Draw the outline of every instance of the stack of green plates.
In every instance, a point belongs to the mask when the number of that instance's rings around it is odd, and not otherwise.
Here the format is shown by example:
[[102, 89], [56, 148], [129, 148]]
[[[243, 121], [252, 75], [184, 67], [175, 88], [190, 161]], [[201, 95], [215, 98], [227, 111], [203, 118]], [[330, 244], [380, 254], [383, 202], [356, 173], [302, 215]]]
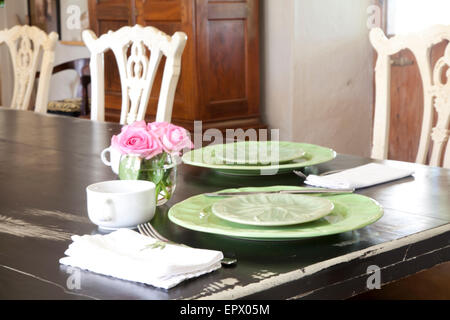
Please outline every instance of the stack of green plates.
[[227, 144], [212, 145], [185, 153], [182, 158], [184, 163], [195, 166], [210, 168], [222, 173], [238, 175], [269, 175], [292, 172], [292, 170], [329, 161], [335, 158], [336, 154], [334, 150], [316, 145], [311, 144], [282, 141], [246, 141]]
[[[288, 240], [330, 235], [358, 229], [373, 223], [382, 217], [383, 209], [375, 200], [359, 194], [330, 194], [308, 195], [268, 193], [231, 197], [209, 197], [205, 195], [194, 196], [174, 205], [169, 211], [169, 219], [176, 224], [192, 230], [241, 238], [261, 240]], [[229, 189], [223, 192], [252, 191], [265, 192], [283, 190], [301, 190], [301, 187], [283, 186], [272, 186], [274, 187]]]

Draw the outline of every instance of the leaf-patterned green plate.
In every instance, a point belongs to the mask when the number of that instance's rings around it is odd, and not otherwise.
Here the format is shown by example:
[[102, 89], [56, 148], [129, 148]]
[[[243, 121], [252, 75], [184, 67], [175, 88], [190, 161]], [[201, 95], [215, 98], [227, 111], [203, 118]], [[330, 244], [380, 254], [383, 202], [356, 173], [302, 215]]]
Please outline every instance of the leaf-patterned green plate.
[[[200, 195], [194, 196], [172, 206], [168, 214], [169, 219], [174, 223], [191, 230], [242, 238], [258, 240], [289, 240], [337, 234], [361, 228], [373, 223], [382, 217], [383, 209], [374, 199], [358, 194], [340, 194], [338, 195], [320, 195], [319, 197], [327, 199], [334, 203], [334, 208], [330, 214], [318, 220], [301, 224], [286, 226], [272, 226], [268, 227], [239, 224], [221, 219], [213, 214], [211, 210], [212, 205], [223, 198]], [[288, 186], [272, 186], [274, 187], [229, 189], [223, 191], [272, 191], [284, 189], [298, 190], [303, 188]]]
[[295, 160], [301, 158], [305, 155], [305, 151], [296, 143], [281, 141], [242, 141], [233, 143], [214, 145], [214, 157], [218, 165], [221, 164], [233, 165], [237, 164], [242, 165], [266, 165], [283, 163]]
[[233, 222], [244, 224], [259, 226], [280, 226], [298, 224], [313, 221], [321, 218], [327, 215], [333, 210], [334, 206], [330, 200], [324, 198], [305, 195], [287, 194], [256, 194], [254, 195], [247, 195], [232, 197], [215, 202], [211, 207], [212, 212], [220, 218]]
[[232, 165], [222, 164], [224, 162], [215, 158], [215, 149], [217, 145], [211, 145], [206, 147], [193, 150], [188, 152], [183, 155], [182, 159], [184, 163], [194, 166], [209, 168], [221, 173], [236, 175], [256, 176], [261, 175], [269, 175], [287, 173], [299, 168], [310, 166], [330, 161], [336, 157], [336, 153], [334, 150], [320, 146], [311, 144], [303, 143], [285, 142], [291, 144], [295, 144], [305, 152], [304, 156], [298, 159], [285, 163], [270, 165]]

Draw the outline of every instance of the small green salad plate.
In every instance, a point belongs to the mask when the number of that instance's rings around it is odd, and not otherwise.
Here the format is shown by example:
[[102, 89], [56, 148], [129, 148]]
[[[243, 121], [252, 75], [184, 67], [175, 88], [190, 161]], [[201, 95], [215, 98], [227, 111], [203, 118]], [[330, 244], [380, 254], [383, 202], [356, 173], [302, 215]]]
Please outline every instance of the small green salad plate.
[[[213, 213], [212, 207], [226, 197], [210, 197], [203, 195], [194, 196], [172, 206], [168, 214], [169, 219], [174, 223], [187, 229], [209, 233], [253, 240], [292, 240], [336, 234], [362, 228], [375, 222], [383, 216], [383, 209], [374, 199], [358, 194], [349, 193], [332, 195], [325, 194], [310, 196], [328, 200], [333, 204], [333, 208], [329, 214], [313, 221], [290, 225], [270, 226], [253, 225], [233, 222], [222, 218]], [[301, 190], [301, 187], [285, 186], [258, 187], [222, 190], [227, 192], [248, 191], [273, 191], [290, 189], [295, 190]]]
[[[280, 141], [278, 145], [279, 152], [278, 154], [279, 160], [284, 160], [277, 163], [270, 161], [275, 159], [276, 155], [259, 155], [255, 158], [260, 162], [270, 162], [262, 164], [260, 163], [254, 164], [250, 163], [250, 158], [233, 156], [230, 158], [226, 155], [227, 145], [222, 144], [218, 145], [210, 145], [206, 147], [193, 150], [184, 154], [182, 158], [183, 162], [189, 165], [208, 168], [224, 174], [252, 176], [280, 174], [292, 172], [293, 170], [326, 162], [336, 158], [336, 153], [334, 150], [324, 147], [312, 144]], [[239, 164], [236, 162], [246, 162], [247, 160], [249, 163], [243, 164]]]
[[305, 155], [305, 151], [296, 143], [272, 141], [243, 141], [239, 142], [219, 145], [214, 145], [214, 156], [217, 162], [225, 164], [254, 165], [268, 165], [288, 162], [302, 157]]
[[244, 224], [260, 226], [278, 226], [298, 224], [316, 220], [321, 218], [329, 214], [333, 210], [334, 206], [330, 200], [320, 197], [315, 197], [302, 195], [286, 194], [257, 194], [253, 195], [243, 195], [220, 200], [214, 203], [211, 207], [212, 212], [220, 218], [233, 222]]

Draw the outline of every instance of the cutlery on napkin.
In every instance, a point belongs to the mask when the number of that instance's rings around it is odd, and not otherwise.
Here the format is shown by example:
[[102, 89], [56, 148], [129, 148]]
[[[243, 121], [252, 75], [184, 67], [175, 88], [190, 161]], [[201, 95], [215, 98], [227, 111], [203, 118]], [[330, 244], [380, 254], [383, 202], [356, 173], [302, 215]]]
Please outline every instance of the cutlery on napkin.
[[166, 289], [172, 288], [186, 279], [193, 278], [220, 268], [223, 255], [220, 251], [193, 248], [172, 244], [165, 243], [138, 233], [129, 229], [120, 229], [106, 235], [96, 235], [72, 236], [73, 241], [65, 252], [67, 256], [58, 260], [62, 264], [72, 266], [98, 273], [126, 280], [139, 282]]
[[386, 182], [392, 181], [412, 175], [414, 172], [413, 170], [398, 168], [376, 163], [371, 163], [361, 166], [341, 171], [340, 172], [323, 176], [313, 175], [308, 175], [304, 183], [311, 186], [327, 188], [342, 189], [354, 188], [357, 189], [371, 186]]

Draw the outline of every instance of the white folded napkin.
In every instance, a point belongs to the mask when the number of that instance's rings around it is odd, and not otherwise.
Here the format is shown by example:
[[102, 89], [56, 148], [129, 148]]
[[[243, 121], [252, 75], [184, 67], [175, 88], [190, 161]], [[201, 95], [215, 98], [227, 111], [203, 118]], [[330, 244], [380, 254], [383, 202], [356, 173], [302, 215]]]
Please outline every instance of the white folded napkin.
[[409, 176], [415, 172], [411, 170], [398, 168], [376, 163], [370, 163], [362, 166], [349, 169], [333, 174], [322, 176], [312, 175], [308, 175], [305, 184], [319, 187], [339, 189], [355, 188], [355, 189], [367, 187]]
[[165, 243], [143, 235], [128, 229], [120, 229], [106, 235], [96, 235], [72, 236], [73, 242], [65, 252], [67, 256], [58, 260], [62, 264], [77, 267], [98, 273], [126, 280], [144, 283], [157, 287], [168, 289], [173, 287], [185, 280], [219, 269], [224, 255], [219, 251], [191, 248], [184, 246]]

